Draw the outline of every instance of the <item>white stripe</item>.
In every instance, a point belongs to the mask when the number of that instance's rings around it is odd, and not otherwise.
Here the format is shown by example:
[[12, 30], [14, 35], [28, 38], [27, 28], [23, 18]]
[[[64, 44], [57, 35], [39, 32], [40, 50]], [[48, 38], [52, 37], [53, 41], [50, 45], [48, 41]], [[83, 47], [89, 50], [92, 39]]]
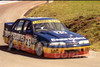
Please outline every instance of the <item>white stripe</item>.
[[0, 1], [0, 5], [5, 4], [17, 2], [19, 1]]

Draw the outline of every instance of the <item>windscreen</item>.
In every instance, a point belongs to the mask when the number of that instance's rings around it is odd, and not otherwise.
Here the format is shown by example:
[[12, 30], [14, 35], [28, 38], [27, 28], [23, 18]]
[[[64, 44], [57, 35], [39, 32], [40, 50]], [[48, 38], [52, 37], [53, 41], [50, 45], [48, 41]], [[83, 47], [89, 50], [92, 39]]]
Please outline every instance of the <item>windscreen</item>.
[[54, 22], [47, 22], [43, 23], [38, 23], [33, 25], [35, 29], [36, 32], [48, 31], [61, 30], [68, 30], [62, 23]]

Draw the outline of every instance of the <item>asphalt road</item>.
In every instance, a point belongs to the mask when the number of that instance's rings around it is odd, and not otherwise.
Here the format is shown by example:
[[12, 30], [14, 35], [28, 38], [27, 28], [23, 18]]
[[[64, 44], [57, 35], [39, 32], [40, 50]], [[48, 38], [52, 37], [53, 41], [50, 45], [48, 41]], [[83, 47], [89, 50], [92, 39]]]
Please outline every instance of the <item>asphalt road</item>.
[[41, 4], [46, 3], [44, 2], [37, 1], [31, 2], [33, 1], [29, 2], [27, 1], [25, 2], [26, 1], [22, 2], [12, 3], [10, 4], [0, 5], [0, 67], [100, 67], [100, 52], [98, 52], [90, 51], [90, 56], [85, 58], [75, 58], [59, 59], [50, 59], [42, 57], [38, 57], [35, 55], [30, 54], [26, 52], [15, 50], [17, 49], [14, 49], [10, 51], [7, 50], [7, 48], [8, 48], [6, 44], [4, 44], [2, 37], [3, 25], [6, 22], [12, 22], [16, 20], [18, 18], [24, 17], [24, 15], [29, 9]]

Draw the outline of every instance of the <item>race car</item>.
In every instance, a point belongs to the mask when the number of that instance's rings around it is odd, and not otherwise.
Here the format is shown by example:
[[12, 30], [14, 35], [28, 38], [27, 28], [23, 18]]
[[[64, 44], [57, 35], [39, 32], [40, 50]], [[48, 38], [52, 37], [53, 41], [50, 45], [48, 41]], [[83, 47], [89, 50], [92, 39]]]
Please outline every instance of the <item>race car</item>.
[[14, 22], [9, 22], [4, 24], [4, 32], [3, 34], [4, 42], [7, 43], [9, 48], [7, 49], [15, 48], [19, 50], [25, 51], [30, 53], [35, 54], [38, 56], [43, 56], [49, 58], [65, 58], [81, 56], [88, 56], [89, 54], [90, 45], [88, 39], [83, 36], [73, 32], [69, 31], [69, 29], [62, 23], [58, 20], [54, 18], [42, 17], [32, 17], [28, 18], [23, 18], [19, 19]]

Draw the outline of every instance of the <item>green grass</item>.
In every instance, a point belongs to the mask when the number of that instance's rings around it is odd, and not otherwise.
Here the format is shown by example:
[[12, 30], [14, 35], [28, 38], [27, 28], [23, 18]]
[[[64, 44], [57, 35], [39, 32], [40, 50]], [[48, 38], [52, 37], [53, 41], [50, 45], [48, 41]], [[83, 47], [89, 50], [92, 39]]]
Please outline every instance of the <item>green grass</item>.
[[55, 1], [55, 2], [47, 4], [42, 5], [34, 9], [29, 13], [28, 17], [49, 17], [56, 18], [60, 20], [62, 22], [72, 31], [82, 35], [88, 38], [90, 42], [92, 45], [91, 44], [91, 49], [98, 51], [100, 51], [100, 1]]

